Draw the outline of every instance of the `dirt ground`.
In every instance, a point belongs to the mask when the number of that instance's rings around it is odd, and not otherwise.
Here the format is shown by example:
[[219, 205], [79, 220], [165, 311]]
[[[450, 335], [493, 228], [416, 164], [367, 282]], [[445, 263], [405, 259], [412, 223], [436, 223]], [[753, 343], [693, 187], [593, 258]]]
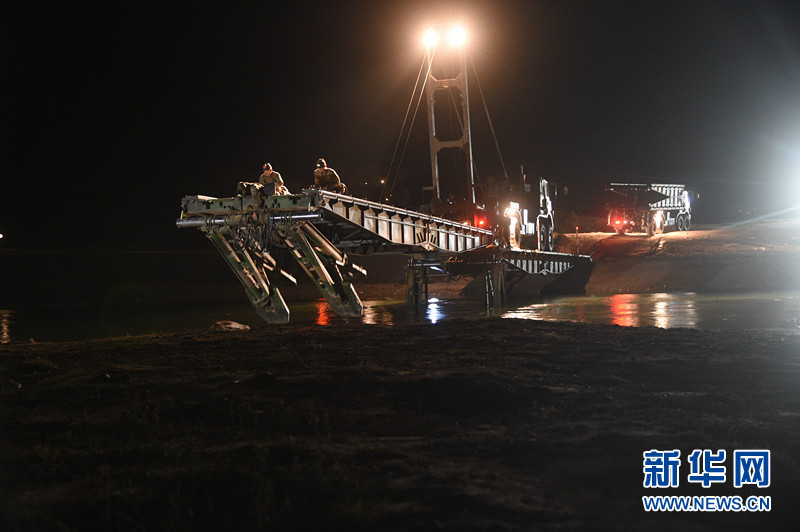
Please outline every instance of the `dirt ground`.
[[607, 295], [619, 293], [691, 292], [795, 290], [800, 289], [800, 217], [767, 219], [738, 224], [698, 226], [687, 232], [671, 232], [647, 238], [644, 234], [612, 235], [605, 233], [564, 234], [558, 239], [559, 252], [590, 254], [595, 262], [594, 270], [585, 291], [593, 295]]
[[[800, 334], [750, 331], [731, 332], [624, 327], [487, 318], [402, 326], [348, 325], [342, 327], [266, 326], [255, 330], [127, 337], [79, 342], [0, 344], [0, 530], [619, 530], [796, 529], [800, 510]], [[636, 288], [658, 291], [750, 285], [769, 270], [772, 286], [795, 287], [800, 244], [789, 223], [778, 239], [768, 227], [744, 230], [720, 227], [656, 236], [579, 235], [581, 251], [590, 250], [598, 264], [586, 291], [601, 294]], [[688, 481], [688, 456], [694, 449], [725, 450], [766, 449], [771, 451], [771, 485], [734, 487], [729, 457], [727, 482], [705, 489]], [[643, 495], [770, 496], [771, 512], [645, 512], [642, 507]], [[680, 449], [682, 462], [677, 488], [643, 488], [643, 451]], [[562, 250], [572, 242], [562, 234]]]

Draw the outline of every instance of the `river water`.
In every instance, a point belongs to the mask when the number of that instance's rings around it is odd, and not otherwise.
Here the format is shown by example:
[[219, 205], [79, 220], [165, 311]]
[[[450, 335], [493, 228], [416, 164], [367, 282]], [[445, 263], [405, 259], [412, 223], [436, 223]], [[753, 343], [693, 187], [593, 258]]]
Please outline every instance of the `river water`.
[[[394, 325], [417, 323], [433, 323], [452, 318], [495, 316], [524, 319], [586, 322], [624, 326], [734, 330], [751, 329], [781, 330], [800, 334], [800, 291], [783, 292], [720, 294], [685, 293], [621, 294], [607, 297], [573, 296], [542, 298], [507, 308], [487, 310], [479, 301], [433, 299], [418, 309], [407, 307], [403, 301], [365, 301], [363, 318], [342, 318], [332, 313], [323, 300], [290, 304], [292, 326], [333, 326], [343, 323], [356, 323]], [[32, 310], [0, 310], [0, 343], [79, 340], [156, 333], [205, 331], [216, 320], [230, 320], [256, 327], [268, 326], [257, 317], [247, 301], [241, 303], [141, 306], [121, 306], [106, 308], [52, 308]]]

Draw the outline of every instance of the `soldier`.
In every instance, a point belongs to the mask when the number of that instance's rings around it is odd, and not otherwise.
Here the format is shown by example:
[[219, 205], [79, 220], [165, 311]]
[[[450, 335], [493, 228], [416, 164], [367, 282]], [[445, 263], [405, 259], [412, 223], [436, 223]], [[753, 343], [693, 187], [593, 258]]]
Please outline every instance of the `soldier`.
[[263, 172], [259, 178], [259, 183], [263, 185], [271, 183], [275, 183], [275, 195], [285, 195], [290, 193], [288, 189], [285, 185], [280, 173], [273, 170], [270, 163], [265, 163], [263, 166]]
[[347, 188], [341, 181], [336, 171], [328, 167], [324, 159], [320, 157], [317, 161], [314, 173], [314, 184], [313, 188], [317, 188], [337, 193], [344, 194], [347, 192]]

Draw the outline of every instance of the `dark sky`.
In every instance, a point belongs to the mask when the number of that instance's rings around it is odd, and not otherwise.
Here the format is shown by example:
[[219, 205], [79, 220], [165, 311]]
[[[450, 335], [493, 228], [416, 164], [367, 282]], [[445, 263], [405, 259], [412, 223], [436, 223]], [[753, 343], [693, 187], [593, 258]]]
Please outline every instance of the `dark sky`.
[[[216, 6], [161, 2], [90, 3], [28, 2], [4, 10], [2, 18], [3, 142], [0, 229], [2, 247], [118, 247], [126, 249], [168, 249], [186, 246], [186, 232], [174, 228], [183, 194], [234, 195], [237, 181], [257, 179], [262, 162], [270, 161], [294, 191], [310, 184], [315, 160], [322, 155], [351, 184], [386, 175], [422, 58], [420, 35], [427, 24], [460, 18], [471, 28], [471, 54], [509, 174], [525, 162], [535, 173], [569, 185], [574, 208], [592, 211], [597, 193], [609, 180], [689, 183], [702, 194], [694, 215], [714, 221], [735, 217], [755, 202], [762, 212], [800, 198], [800, 2], [769, 0], [737, 1], [387, 1], [298, 2], [277, 9], [272, 2], [221, 2]], [[398, 175], [399, 184], [414, 189], [430, 180], [426, 132], [418, 126]], [[485, 124], [474, 114], [473, 140], [479, 173], [485, 176], [501, 171]]]

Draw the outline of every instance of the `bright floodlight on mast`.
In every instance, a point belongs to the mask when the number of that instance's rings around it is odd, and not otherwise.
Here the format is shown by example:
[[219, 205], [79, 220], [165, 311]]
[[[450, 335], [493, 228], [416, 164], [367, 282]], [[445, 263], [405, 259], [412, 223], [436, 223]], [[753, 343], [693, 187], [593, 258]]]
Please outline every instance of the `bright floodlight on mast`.
[[422, 39], [424, 44], [427, 49], [435, 48], [441, 41], [443, 36], [446, 37], [446, 41], [450, 46], [458, 48], [463, 47], [467, 41], [467, 32], [465, 27], [461, 25], [439, 24], [430, 27], [424, 34]]
[[424, 33], [423, 38], [423, 42], [426, 48], [429, 49], [436, 47], [438, 43], [439, 39], [439, 32], [435, 27], [431, 27]]
[[[465, 174], [468, 198], [474, 204], [476, 200], [476, 195], [472, 155], [467, 72], [467, 32], [464, 26], [459, 24], [438, 24], [430, 27], [425, 34], [423, 41], [427, 47], [428, 79], [425, 85], [428, 103], [429, 137], [433, 186], [436, 197], [442, 198], [440, 174], [443, 175], [447, 172], [440, 172], [440, 162], [447, 166], [446, 158], [450, 160], [451, 175]], [[452, 102], [450, 117], [445, 113], [442, 120], [438, 120], [436, 107], [437, 95], [442, 96], [439, 101], [443, 103]], [[439, 133], [447, 127], [438, 127], [452, 121], [458, 124], [454, 135], [449, 137]], [[458, 160], [448, 156], [440, 160], [439, 155], [444, 152], [453, 153], [458, 149], [463, 155], [463, 165], [460, 169]], [[433, 67], [434, 59], [440, 67], [439, 72], [435, 72]], [[448, 68], [441, 68], [446, 64]]]
[[454, 25], [449, 28], [448, 33], [448, 39], [451, 45], [457, 47], [461, 47], [465, 45], [467, 40], [467, 36], [466, 29], [462, 26], [458, 25]]

